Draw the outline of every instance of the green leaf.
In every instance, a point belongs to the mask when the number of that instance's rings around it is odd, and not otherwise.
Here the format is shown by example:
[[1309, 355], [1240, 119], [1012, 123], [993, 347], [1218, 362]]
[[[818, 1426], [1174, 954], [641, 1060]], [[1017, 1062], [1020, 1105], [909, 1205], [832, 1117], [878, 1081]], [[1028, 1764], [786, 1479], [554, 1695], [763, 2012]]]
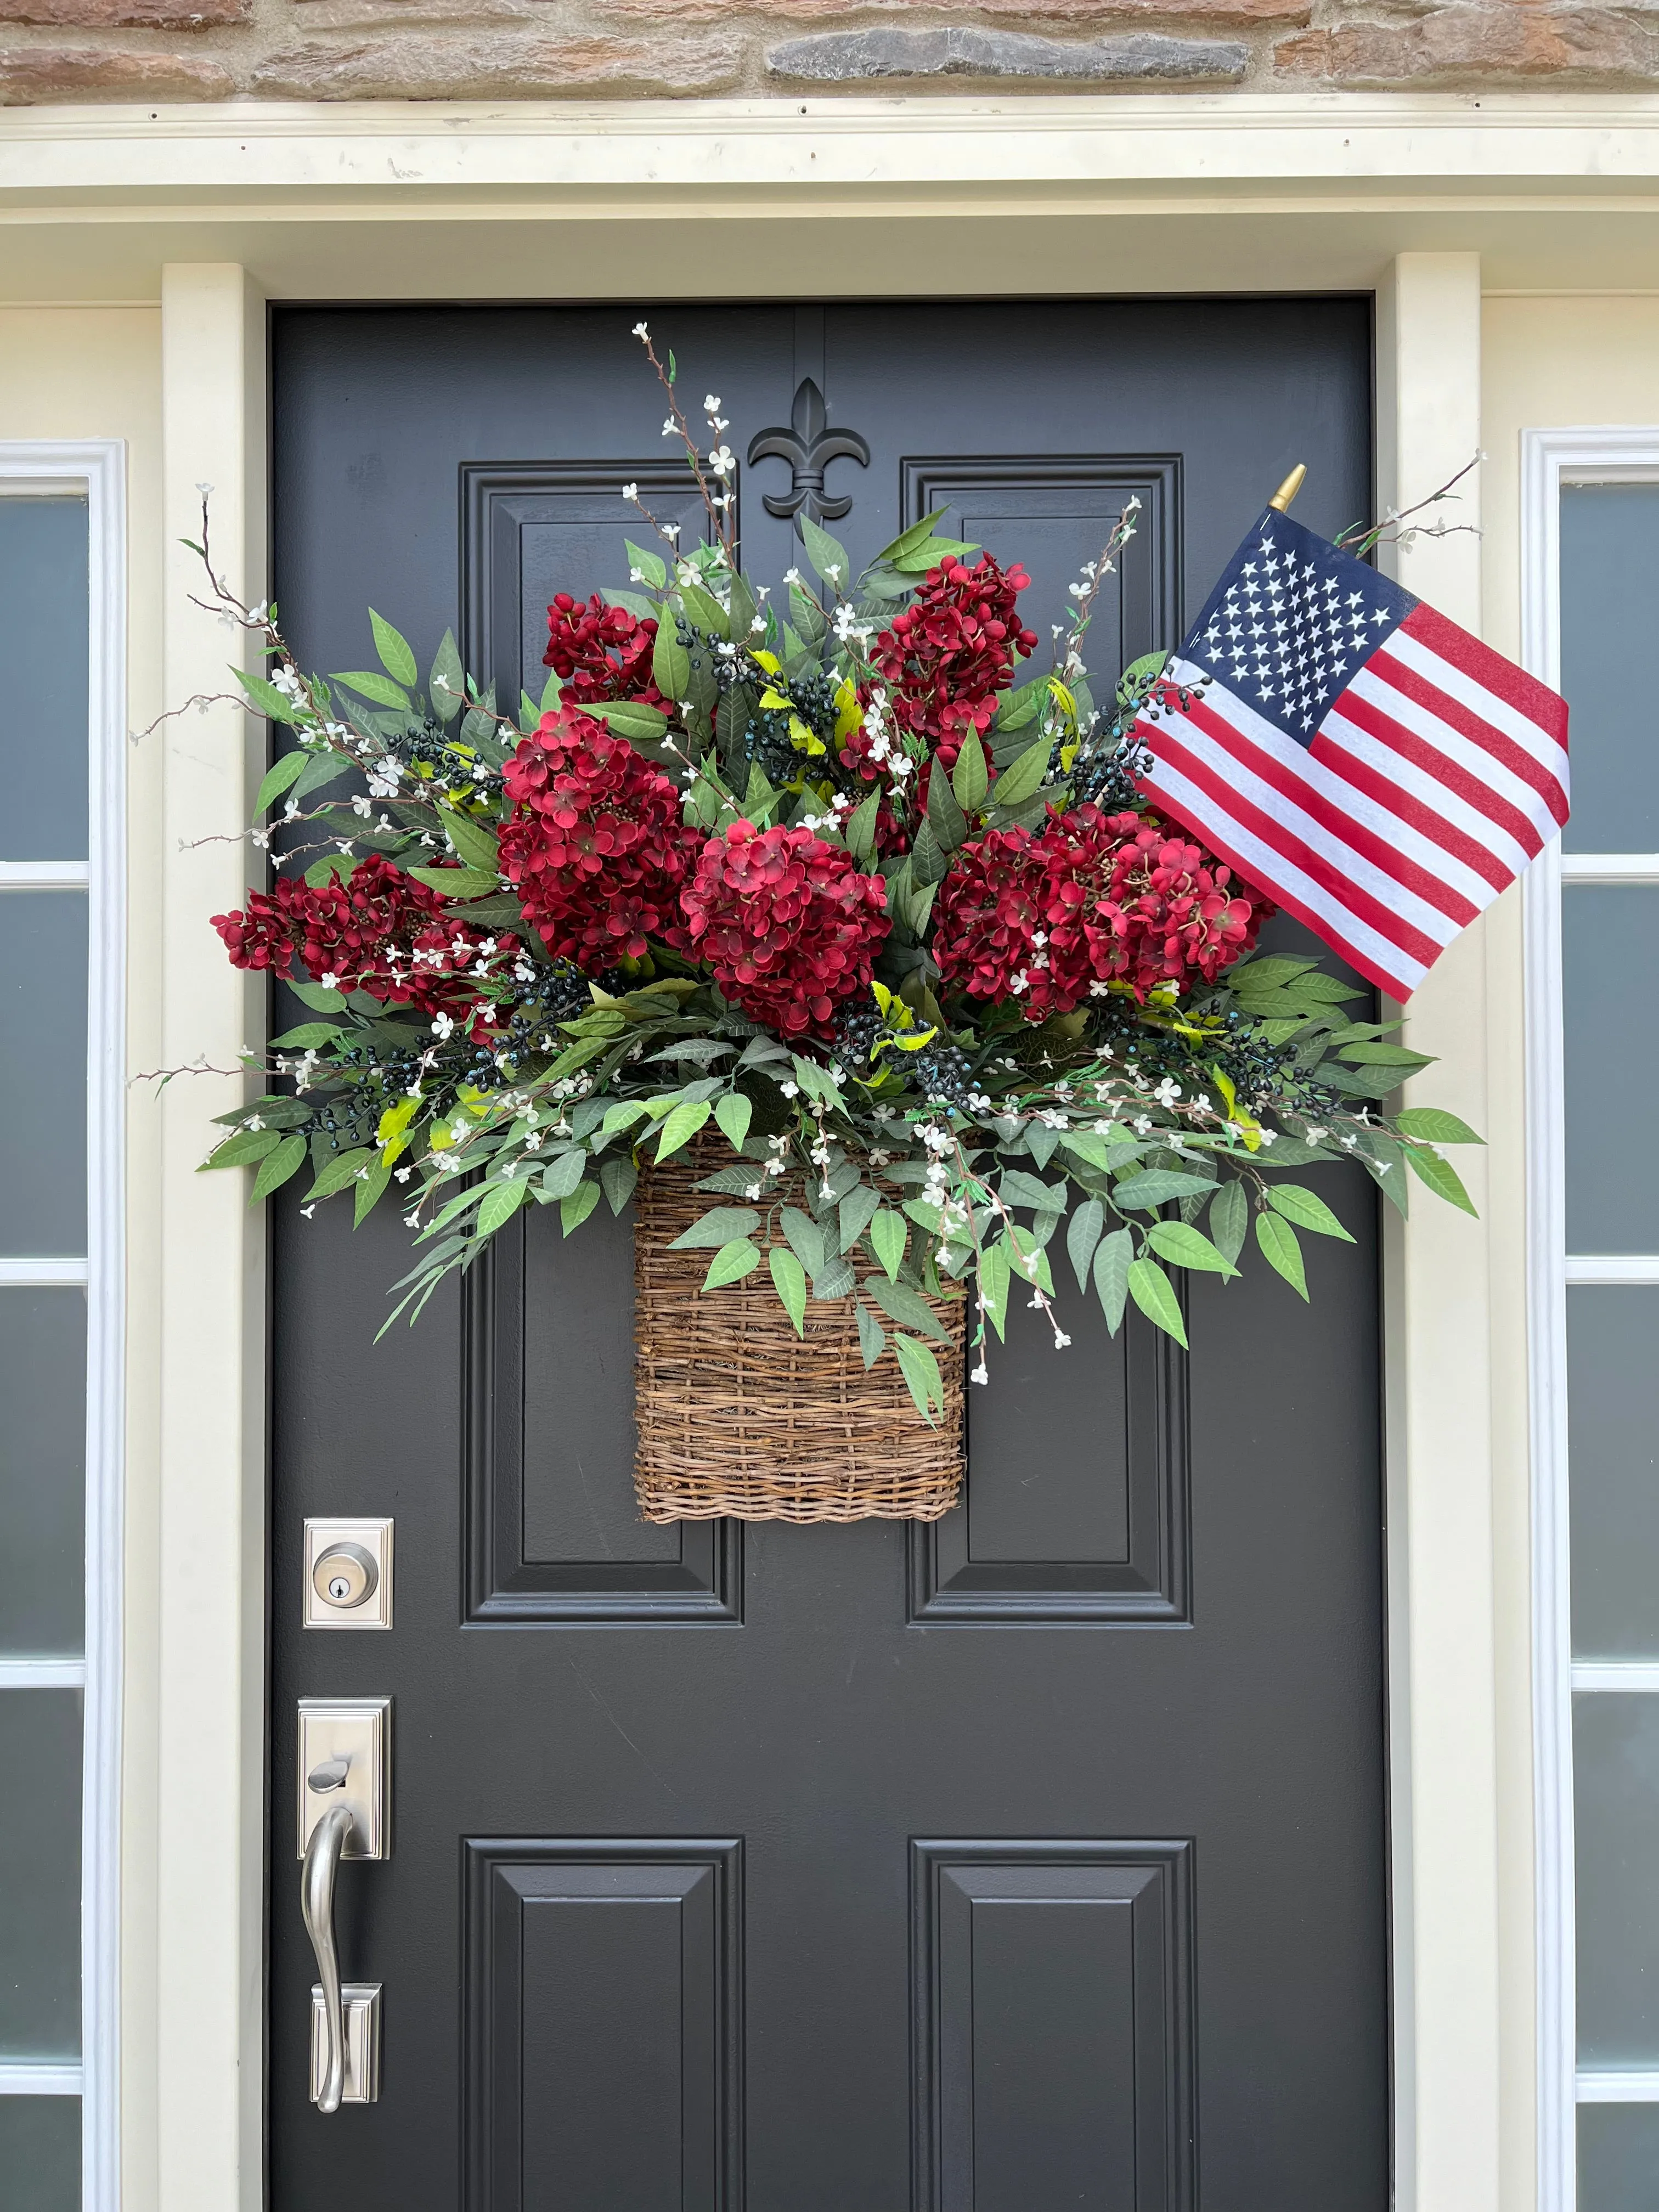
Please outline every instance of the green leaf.
[[868, 1225], [868, 1235], [871, 1246], [890, 1281], [896, 1280], [905, 1254], [908, 1242], [908, 1230], [902, 1215], [884, 1206], [872, 1218]]
[[878, 1194], [866, 1185], [860, 1183], [848, 1192], [839, 1203], [840, 1250], [844, 1254], [851, 1251], [882, 1205]]
[[750, 1208], [717, 1206], [706, 1212], [666, 1249], [673, 1251], [711, 1247], [722, 1248], [732, 1241], [751, 1236], [761, 1224], [761, 1214]]
[[262, 1159], [274, 1151], [283, 1140], [282, 1133], [276, 1129], [267, 1127], [258, 1131], [240, 1130], [220, 1144], [203, 1164], [201, 1171], [247, 1165]]
[[1267, 1189], [1268, 1202], [1274, 1210], [1298, 1227], [1315, 1233], [1334, 1237], [1345, 1242], [1355, 1242], [1325, 1202], [1304, 1187], [1275, 1183]]
[[528, 1181], [520, 1177], [509, 1182], [493, 1184], [486, 1191], [479, 1205], [477, 1219], [477, 1234], [482, 1238], [489, 1237], [501, 1228], [524, 1203], [529, 1193]]
[[[434, 709], [441, 721], [447, 722], [466, 706], [465, 674], [453, 631], [447, 629], [436, 652], [428, 677], [428, 689]], [[543, 711], [546, 711], [548, 702], [544, 698]]]
[[271, 1049], [308, 1049], [324, 1046], [345, 1033], [339, 1024], [331, 1023], [311, 1023], [302, 1024], [269, 1041]]
[[827, 1255], [823, 1237], [817, 1224], [798, 1208], [786, 1206], [781, 1209], [780, 1219], [785, 1236], [809, 1276], [817, 1277], [823, 1272]]
[[1104, 1207], [1098, 1199], [1091, 1198], [1073, 1211], [1067, 1224], [1066, 1237], [1067, 1250], [1081, 1291], [1087, 1292], [1092, 1259], [1104, 1227]]
[[760, 1265], [761, 1253], [752, 1243], [744, 1237], [733, 1240], [717, 1252], [710, 1265], [701, 1288], [705, 1291], [720, 1288], [741, 1279], [754, 1271]]
[[1147, 1231], [1146, 1243], [1164, 1260], [1186, 1269], [1217, 1273], [1231, 1278], [1239, 1271], [1199, 1229], [1184, 1222], [1155, 1222]]
[[1188, 1342], [1179, 1303], [1170, 1279], [1158, 1262], [1143, 1255], [1132, 1261], [1127, 1270], [1127, 1289], [1137, 1305], [1156, 1326], [1186, 1348]]
[[481, 823], [449, 807], [439, 806], [438, 812], [440, 823], [456, 854], [470, 871], [488, 874], [493, 889], [499, 884], [499, 854], [496, 836]]
[[381, 662], [388, 675], [402, 686], [411, 687], [417, 682], [417, 666], [413, 652], [401, 635], [371, 607], [369, 616], [376, 649]]
[[716, 1122], [735, 1151], [741, 1151], [752, 1116], [752, 1103], [747, 1097], [733, 1091], [714, 1102], [714, 1115]]
[[392, 1168], [383, 1162], [365, 1178], [356, 1181], [354, 1187], [354, 1230], [360, 1225], [378, 1202], [390, 1183]]
[[231, 672], [243, 687], [252, 704], [269, 719], [284, 724], [294, 724], [298, 711], [295, 703], [263, 677], [251, 675], [231, 664]]
[[809, 562], [816, 573], [842, 595], [848, 594], [853, 579], [848, 553], [837, 540], [803, 512], [799, 518], [802, 538]]
[[[966, 839], [968, 828], [966, 817], [946, 776], [942, 773], [929, 773], [927, 807], [927, 822], [942, 852], [949, 854], [957, 849]], [[918, 870], [918, 880], [923, 879]]]
[[1209, 1216], [1211, 1235], [1218, 1251], [1230, 1264], [1237, 1264], [1248, 1233], [1249, 1205], [1244, 1186], [1235, 1178], [1222, 1183], [1211, 1203]]
[[1478, 1217], [1478, 1212], [1455, 1169], [1437, 1153], [1417, 1146], [1407, 1147], [1405, 1156], [1413, 1171], [1437, 1194], [1473, 1216]]
[[336, 988], [313, 982], [295, 980], [289, 982], [288, 987], [301, 1003], [315, 1011], [344, 1012], [347, 1009], [347, 1002], [344, 995]]
[[1339, 1056], [1345, 1063], [1369, 1064], [1408, 1071], [1431, 1064], [1434, 1056], [1414, 1052], [1405, 1047], [1384, 1042], [1364, 1040], [1340, 1047]]
[[919, 521], [909, 526], [875, 556], [876, 562], [892, 563], [931, 537], [935, 528], [949, 511], [948, 507], [936, 510]]
[[411, 706], [408, 693], [399, 685], [375, 671], [332, 673], [331, 681], [342, 684], [378, 704], [407, 711]]
[[687, 698], [691, 671], [689, 650], [678, 641], [672, 619], [660, 622], [653, 647], [653, 673], [659, 691], [677, 703]]
[[254, 803], [254, 813], [262, 815], [301, 775], [314, 756], [302, 750], [296, 750], [282, 757], [271, 767], [262, 781]]
[[1032, 797], [1038, 791], [1048, 769], [1052, 749], [1051, 740], [1041, 739], [1021, 752], [1000, 776], [992, 794], [998, 806], [1010, 811]]
[[555, 671], [550, 671], [541, 696], [538, 710], [540, 716], [557, 710], [562, 690], [562, 680]]
[[862, 800], [849, 817], [843, 829], [843, 838], [848, 850], [861, 866], [867, 866], [874, 854], [878, 814], [881, 801], [881, 792], [878, 788]]
[[894, 1348], [910, 1394], [923, 1419], [934, 1425], [933, 1406], [943, 1411], [944, 1399], [943, 1385], [938, 1362], [930, 1347], [916, 1338], [898, 1334], [894, 1337]]
[[775, 1291], [790, 1318], [798, 1335], [804, 1338], [804, 1321], [807, 1294], [806, 1273], [793, 1251], [784, 1246], [774, 1246], [768, 1251], [768, 1264]]
[[1308, 1298], [1304, 1267], [1299, 1243], [1289, 1223], [1273, 1212], [1262, 1211], [1255, 1216], [1255, 1233], [1258, 1245], [1271, 1265], [1290, 1283], [1305, 1302]]
[[599, 1184], [584, 1180], [575, 1189], [560, 1200], [562, 1234], [567, 1237], [586, 1219], [599, 1202], [601, 1194]]
[[416, 880], [453, 900], [465, 901], [483, 897], [499, 890], [500, 880], [496, 872], [467, 866], [448, 867], [428, 866], [410, 868], [406, 872]]
[[951, 779], [955, 798], [964, 814], [971, 817], [984, 803], [988, 786], [988, 772], [984, 749], [977, 728], [970, 725], [963, 739]]
[[638, 570], [644, 581], [653, 589], [661, 591], [666, 584], [666, 569], [663, 559], [656, 553], [641, 548], [625, 538], [624, 549], [628, 555], [631, 569]]
[[1115, 1185], [1112, 1194], [1115, 1204], [1134, 1209], [1150, 1209], [1188, 1194], [1207, 1192], [1213, 1188], [1213, 1178], [1166, 1169], [1152, 1169], [1127, 1176]]
[[630, 744], [648, 745], [661, 740], [668, 726], [666, 717], [658, 709], [639, 702], [625, 702], [594, 706], [583, 709], [605, 721], [613, 733], [628, 740]]
[[866, 1371], [874, 1365], [885, 1348], [887, 1340], [885, 1333], [869, 1308], [860, 1300], [855, 1308], [860, 1348]]
[[552, 1158], [542, 1170], [540, 1179], [542, 1190], [550, 1198], [562, 1199], [574, 1192], [582, 1178], [589, 1157], [580, 1150], [573, 1150]]
[[[949, 868], [951, 854], [936, 836], [931, 819], [924, 818], [916, 833], [908, 859], [909, 873], [915, 884], [923, 888], [931, 887], [942, 881]], [[921, 936], [921, 928], [913, 928], [913, 933]], [[908, 921], [911, 915], [907, 912], [905, 918]]]
[[1099, 1244], [1094, 1257], [1094, 1279], [1096, 1291], [1106, 1318], [1109, 1333], [1115, 1336], [1122, 1320], [1127, 1291], [1128, 1272], [1133, 1255], [1133, 1237], [1127, 1229], [1117, 1229], [1107, 1235]]
[[920, 1293], [902, 1283], [872, 1276], [865, 1285], [868, 1292], [894, 1322], [948, 1344], [953, 1341], [950, 1333]]
[[296, 1173], [306, 1159], [309, 1147], [305, 1135], [295, 1132], [284, 1138], [262, 1159], [250, 1194], [250, 1206], [263, 1200]]
[[631, 1158], [623, 1154], [603, 1159], [599, 1167], [599, 1182], [614, 1215], [619, 1217], [633, 1195], [637, 1181], [637, 1170]]
[[949, 555], [960, 557], [980, 549], [974, 544], [945, 537], [930, 537], [901, 555], [894, 556], [890, 565], [902, 574], [924, 574], [939, 564]]
[[373, 1166], [380, 1158], [374, 1147], [362, 1147], [343, 1152], [329, 1158], [305, 1194], [306, 1202], [313, 1202], [335, 1194], [356, 1180], [360, 1170]]
[[1456, 1115], [1437, 1107], [1407, 1108], [1394, 1117], [1392, 1126], [1404, 1133], [1437, 1144], [1484, 1144], [1484, 1139]]
[[311, 752], [306, 758], [305, 766], [293, 786], [292, 795], [297, 802], [315, 791], [337, 781], [353, 767], [353, 762], [331, 750]]
[[729, 634], [729, 618], [726, 611], [713, 595], [696, 584], [687, 581], [678, 586], [682, 604], [690, 620], [697, 629], [718, 638], [726, 639]]

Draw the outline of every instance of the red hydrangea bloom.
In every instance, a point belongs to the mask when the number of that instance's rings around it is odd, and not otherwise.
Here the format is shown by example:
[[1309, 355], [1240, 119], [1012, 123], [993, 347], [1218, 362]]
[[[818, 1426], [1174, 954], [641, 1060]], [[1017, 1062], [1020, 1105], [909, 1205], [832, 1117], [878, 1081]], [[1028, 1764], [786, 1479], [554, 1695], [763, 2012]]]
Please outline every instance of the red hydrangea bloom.
[[1018, 1000], [1033, 1020], [1060, 1010], [1052, 1002], [1051, 975], [1041, 956], [1046, 934], [1047, 858], [1041, 842], [1021, 827], [990, 830], [960, 848], [936, 896], [932, 952], [945, 980], [975, 998], [994, 1002]]
[[1164, 984], [1184, 990], [1200, 980], [1208, 983], [1254, 945], [1261, 923], [1273, 909], [1255, 892], [1233, 882], [1230, 867], [1167, 823], [1127, 812], [1109, 817], [1088, 805], [1052, 821], [1042, 840], [1048, 859], [1045, 913], [1048, 927], [1048, 952], [1056, 1000], [1079, 1004], [1111, 977], [1127, 980], [1139, 1001]]
[[872, 959], [890, 928], [883, 878], [861, 873], [851, 854], [802, 828], [760, 830], [742, 818], [708, 841], [681, 901], [691, 942], [728, 999], [787, 1036], [829, 1036], [836, 1005], [870, 985]]
[[652, 936], [669, 945], [684, 946], [678, 894], [695, 860], [700, 837], [682, 826], [680, 797], [673, 783], [598, 720], [564, 702], [522, 741], [504, 770], [505, 790], [515, 806], [499, 834], [501, 872], [518, 888], [525, 916], [535, 926], [555, 956], [573, 959], [587, 973], [599, 973], [622, 957], [641, 957]]
[[547, 611], [550, 641], [543, 662], [561, 678], [566, 699], [576, 705], [625, 701], [647, 703], [660, 708], [669, 706], [653, 682], [652, 664], [658, 625], [653, 618], [639, 618], [623, 607], [607, 606], [596, 591], [585, 604], [568, 592], [558, 592]]
[[986, 732], [995, 713], [997, 696], [1012, 681], [1016, 659], [1030, 654], [1037, 643], [1036, 634], [1020, 624], [1015, 605], [1017, 594], [1029, 586], [1030, 578], [1018, 564], [1005, 572], [988, 551], [972, 567], [951, 556], [927, 574], [912, 601], [876, 639], [872, 661], [888, 687], [897, 727], [926, 738], [947, 771], [953, 767], [968, 728]]
[[486, 935], [446, 916], [444, 896], [377, 854], [361, 860], [348, 878], [311, 887], [301, 878], [279, 877], [270, 893], [249, 890], [247, 910], [211, 918], [235, 967], [289, 977], [296, 962], [308, 975], [346, 989], [362, 989], [384, 1002], [410, 1004], [429, 1014], [465, 1012], [487, 1025], [493, 1010], [479, 1001], [475, 978], [504, 968], [519, 949], [515, 937]]
[[963, 848], [939, 890], [933, 951], [946, 979], [975, 998], [1018, 1001], [1032, 1021], [1068, 1012], [1121, 980], [1142, 1002], [1155, 988], [1209, 981], [1254, 945], [1261, 922], [1273, 910], [1252, 890], [1233, 883], [1229, 867], [1166, 824], [1130, 811], [1109, 817], [1086, 805], [1065, 816], [1052, 816], [1040, 839], [1018, 830], [991, 832]]

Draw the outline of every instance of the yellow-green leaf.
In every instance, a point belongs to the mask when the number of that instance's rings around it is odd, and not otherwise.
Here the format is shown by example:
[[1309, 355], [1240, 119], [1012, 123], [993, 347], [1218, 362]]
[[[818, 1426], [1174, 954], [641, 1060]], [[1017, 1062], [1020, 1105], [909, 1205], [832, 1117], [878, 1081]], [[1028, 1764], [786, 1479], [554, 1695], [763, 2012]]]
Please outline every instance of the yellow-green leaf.
[[526, 1181], [516, 1179], [510, 1182], [495, 1184], [485, 1194], [479, 1206], [477, 1219], [477, 1233], [481, 1238], [493, 1235], [525, 1203], [529, 1187]]
[[683, 1147], [704, 1125], [710, 1116], [711, 1108], [708, 1101], [682, 1103], [675, 1106], [665, 1119], [655, 1156], [659, 1164]]
[[903, 1218], [893, 1209], [884, 1207], [872, 1218], [867, 1232], [872, 1250], [890, 1282], [896, 1280], [905, 1254], [908, 1240], [908, 1230]]

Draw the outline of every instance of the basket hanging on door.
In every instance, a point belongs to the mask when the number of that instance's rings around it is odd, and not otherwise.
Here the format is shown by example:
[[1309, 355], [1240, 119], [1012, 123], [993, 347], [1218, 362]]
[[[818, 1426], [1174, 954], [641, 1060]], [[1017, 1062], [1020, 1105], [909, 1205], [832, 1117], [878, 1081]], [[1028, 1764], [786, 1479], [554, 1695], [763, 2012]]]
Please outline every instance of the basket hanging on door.
[[708, 1252], [669, 1249], [711, 1203], [695, 1186], [710, 1162], [681, 1157], [641, 1176], [635, 1243], [637, 1449], [635, 1484], [643, 1519], [658, 1523], [719, 1517], [839, 1523], [868, 1518], [936, 1520], [957, 1503], [963, 1476], [963, 1302], [931, 1302], [951, 1340], [936, 1346], [945, 1395], [935, 1426], [920, 1421], [895, 1361], [866, 1370], [851, 1298], [809, 1303], [800, 1338], [767, 1281], [753, 1279], [701, 1296]]

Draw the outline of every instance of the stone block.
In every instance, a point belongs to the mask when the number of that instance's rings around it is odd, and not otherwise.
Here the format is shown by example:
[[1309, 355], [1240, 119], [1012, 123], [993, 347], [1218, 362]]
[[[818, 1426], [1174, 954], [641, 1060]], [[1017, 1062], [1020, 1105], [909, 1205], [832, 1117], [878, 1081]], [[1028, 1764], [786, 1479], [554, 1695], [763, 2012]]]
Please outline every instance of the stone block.
[[1279, 43], [1273, 61], [1278, 76], [1366, 89], [1431, 83], [1493, 86], [1548, 80], [1611, 83], [1659, 75], [1659, 27], [1627, 7], [1538, 4], [1538, 0], [1492, 0], [1490, 4], [1456, 3], [1315, 27]]
[[962, 27], [912, 29], [884, 27], [810, 35], [775, 46], [767, 52], [766, 67], [771, 76], [802, 82], [853, 83], [882, 79], [957, 76], [988, 80], [1113, 82], [1233, 82], [1245, 75], [1250, 51], [1243, 43], [1137, 33], [1087, 42], [1068, 42], [1012, 32]]
[[714, 91], [731, 85], [740, 68], [740, 47], [732, 40], [631, 41], [606, 37], [557, 39], [504, 30], [452, 35], [393, 33], [349, 43], [319, 41], [294, 46], [266, 57], [253, 71], [250, 88], [261, 97], [316, 100], [544, 98], [594, 93], [684, 94]]
[[0, 47], [0, 105], [15, 106], [76, 102], [176, 102], [228, 100], [236, 88], [232, 75], [216, 63], [157, 52], [83, 46], [34, 45]]
[[96, 29], [131, 27], [191, 30], [249, 20], [249, 0], [0, 0], [0, 21], [49, 26]]

